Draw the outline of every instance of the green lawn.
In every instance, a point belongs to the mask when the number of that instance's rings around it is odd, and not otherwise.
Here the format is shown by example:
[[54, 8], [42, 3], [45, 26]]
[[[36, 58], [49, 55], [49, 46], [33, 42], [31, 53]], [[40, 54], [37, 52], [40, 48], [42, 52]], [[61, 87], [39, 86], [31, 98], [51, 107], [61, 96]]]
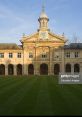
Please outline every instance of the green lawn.
[[57, 77], [53, 76], [32, 76], [14, 77], [10, 77], [6, 76], [8, 77], [0, 77], [0, 115], [82, 115], [82, 85], [59, 85], [58, 82]]

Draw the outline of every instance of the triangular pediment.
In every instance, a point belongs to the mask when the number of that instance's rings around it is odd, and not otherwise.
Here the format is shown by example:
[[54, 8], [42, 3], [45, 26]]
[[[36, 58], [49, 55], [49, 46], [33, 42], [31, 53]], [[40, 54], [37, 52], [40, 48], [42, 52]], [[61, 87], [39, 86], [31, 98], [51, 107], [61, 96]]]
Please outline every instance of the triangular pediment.
[[67, 42], [67, 41], [66, 37], [54, 34], [55, 33], [50, 32], [48, 33], [49, 35], [49, 39], [52, 41], [63, 42]]
[[23, 36], [21, 42], [26, 42], [33, 41], [37, 41], [39, 33], [37, 32], [33, 34], [28, 36]]
[[45, 42], [43, 41], [47, 41], [60, 42], [64, 42], [64, 43], [68, 40], [63, 36], [57, 35], [49, 31], [46, 33], [47, 32], [43, 32], [41, 33], [45, 33], [46, 36], [43, 38], [39, 35], [42, 35], [40, 33], [42, 32], [37, 32], [31, 35], [22, 37], [22, 38], [21, 42], [25, 42], [23, 43], [30, 42], [41, 41]]

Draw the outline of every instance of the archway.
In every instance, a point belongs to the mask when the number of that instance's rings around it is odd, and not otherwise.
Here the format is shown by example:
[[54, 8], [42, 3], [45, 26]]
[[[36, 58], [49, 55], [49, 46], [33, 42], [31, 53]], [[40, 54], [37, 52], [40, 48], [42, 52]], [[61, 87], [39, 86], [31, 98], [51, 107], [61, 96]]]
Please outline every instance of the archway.
[[17, 75], [22, 75], [22, 66], [23, 65], [19, 64], [17, 66]]
[[54, 67], [54, 74], [57, 75], [59, 74], [60, 70], [60, 65], [59, 64], [55, 64]]
[[75, 73], [79, 73], [80, 72], [80, 68], [79, 64], [75, 64], [74, 67], [74, 71]]
[[14, 73], [14, 66], [11, 64], [9, 64], [8, 67], [8, 75], [13, 75]]
[[65, 68], [65, 72], [70, 73], [71, 71], [71, 64], [66, 64]]
[[34, 68], [33, 64], [29, 64], [28, 67], [28, 75], [34, 75]]
[[48, 65], [44, 63], [40, 65], [40, 74], [43, 75], [48, 75]]
[[6, 65], [2, 64], [0, 66], [0, 75], [5, 75], [5, 66]]

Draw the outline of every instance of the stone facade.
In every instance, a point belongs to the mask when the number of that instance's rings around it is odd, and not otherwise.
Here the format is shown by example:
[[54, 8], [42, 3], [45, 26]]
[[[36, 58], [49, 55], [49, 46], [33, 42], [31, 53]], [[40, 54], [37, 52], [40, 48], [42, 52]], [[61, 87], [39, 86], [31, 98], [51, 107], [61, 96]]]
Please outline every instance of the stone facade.
[[1, 43], [0, 46], [0, 75], [53, 75], [61, 73], [73, 73], [71, 74], [82, 72], [82, 44], [80, 43], [72, 43], [68, 45], [64, 45], [67, 41], [66, 37], [63, 35], [60, 36], [60, 35], [53, 34], [48, 27], [48, 23], [49, 19], [45, 12], [43, 8], [40, 16], [38, 20], [39, 22], [39, 28], [36, 33], [33, 34], [28, 36], [24, 35], [23, 36], [21, 40], [21, 45], [11, 44], [6, 43], [4, 44]]

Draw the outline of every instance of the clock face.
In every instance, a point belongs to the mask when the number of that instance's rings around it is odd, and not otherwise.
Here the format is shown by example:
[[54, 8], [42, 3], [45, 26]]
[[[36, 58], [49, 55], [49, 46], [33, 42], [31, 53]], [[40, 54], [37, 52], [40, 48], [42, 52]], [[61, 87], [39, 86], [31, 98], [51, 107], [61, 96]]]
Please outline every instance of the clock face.
[[39, 38], [42, 39], [48, 39], [48, 32], [46, 31], [41, 31], [39, 34]]
[[47, 33], [43, 32], [42, 31], [41, 36], [43, 39], [46, 38], [46, 34]]
[[48, 37], [48, 36], [47, 32], [41, 32], [40, 34], [40, 38], [43, 39], [47, 39]]

